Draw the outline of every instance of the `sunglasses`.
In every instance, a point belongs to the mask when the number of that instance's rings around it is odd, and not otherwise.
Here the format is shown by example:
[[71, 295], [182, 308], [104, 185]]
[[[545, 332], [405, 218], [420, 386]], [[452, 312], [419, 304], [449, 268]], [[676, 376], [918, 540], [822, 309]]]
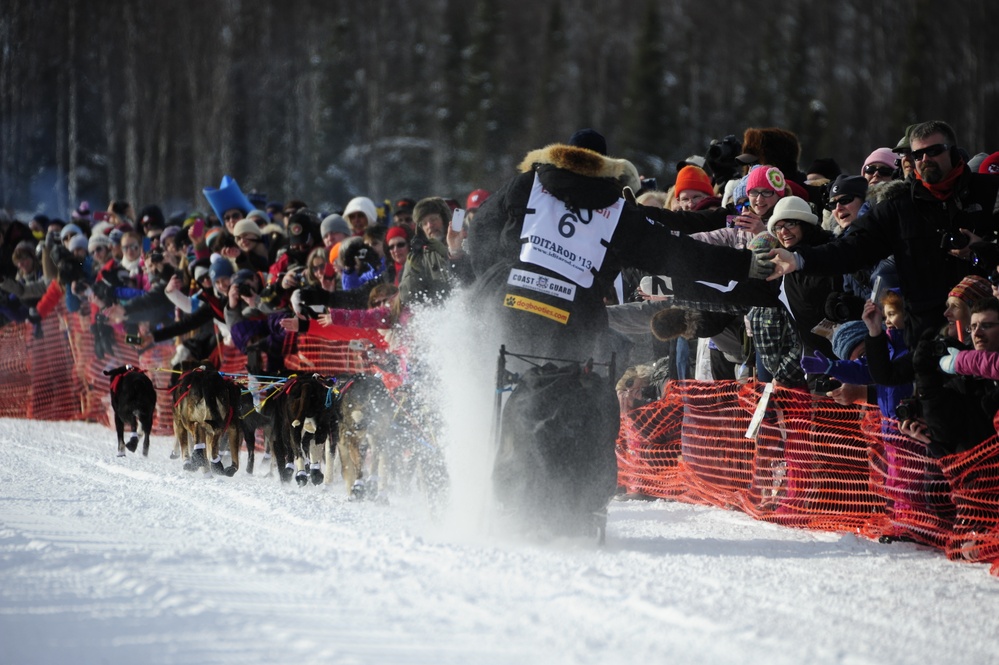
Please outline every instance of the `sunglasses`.
[[240, 212], [236, 212], [232, 213], [226, 213], [223, 217], [223, 221], [237, 221], [243, 219], [244, 215]]
[[916, 162], [920, 161], [925, 157], [936, 157], [950, 149], [950, 144], [935, 144], [918, 150], [914, 150], [910, 152], [911, 158]]
[[773, 197], [777, 193], [771, 189], [756, 189], [748, 192], [748, 196], [753, 197], [765, 198], [769, 198]]
[[138, 250], [140, 245], [136, 244], [130, 244], [128, 245], [124, 245], [122, 248], [123, 250], [130, 251]]
[[838, 205], [846, 206], [850, 204], [859, 197], [857, 195], [847, 194], [835, 200], [831, 200], [825, 204], [825, 210], [834, 211]]
[[870, 164], [864, 167], [863, 172], [866, 175], [874, 175], [876, 174], [883, 177], [887, 177], [893, 175], [895, 169], [888, 167], [874, 164]]
[[400, 249], [407, 247], [407, 243], [401, 242], [399, 243], [393, 243], [388, 245], [389, 250], [393, 250]]

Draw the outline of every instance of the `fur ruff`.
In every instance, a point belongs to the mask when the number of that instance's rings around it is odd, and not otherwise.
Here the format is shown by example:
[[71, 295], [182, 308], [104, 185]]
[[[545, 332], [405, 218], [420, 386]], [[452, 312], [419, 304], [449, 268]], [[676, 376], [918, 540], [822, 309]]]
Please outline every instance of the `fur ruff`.
[[587, 177], [611, 179], [620, 184], [622, 188], [626, 186], [637, 192], [640, 188], [640, 179], [636, 167], [628, 160], [610, 158], [588, 149], [561, 144], [552, 144], [543, 148], [534, 150], [528, 153], [520, 165], [519, 170], [525, 173], [533, 170], [536, 165], [547, 164]]

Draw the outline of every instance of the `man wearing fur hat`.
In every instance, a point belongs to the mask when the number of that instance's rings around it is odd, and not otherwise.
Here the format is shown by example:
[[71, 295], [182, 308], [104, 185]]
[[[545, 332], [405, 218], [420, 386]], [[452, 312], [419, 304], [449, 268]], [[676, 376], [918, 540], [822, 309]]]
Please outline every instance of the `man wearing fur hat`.
[[677, 212], [638, 205], [624, 197], [623, 190], [637, 191], [640, 186], [637, 170], [630, 162], [606, 156], [606, 141], [594, 130], [581, 130], [566, 144], [554, 144], [527, 154], [520, 166], [521, 173], [486, 200], [469, 230], [468, 247], [476, 279], [476, 296], [497, 321], [495, 327], [510, 350], [564, 358], [607, 358], [608, 352], [600, 346], [607, 331], [605, 300], [622, 268], [633, 267], [655, 274], [680, 274], [723, 284], [747, 278], [753, 258], [750, 252], [704, 244], [673, 232], [671, 227], [702, 230], [724, 226], [725, 211], [711, 213]]
[[402, 275], [399, 280], [400, 299], [404, 305], [415, 301], [430, 302], [439, 302], [448, 296], [455, 284], [472, 280], [466, 257], [462, 254], [460, 234], [450, 230], [450, 225], [452, 214], [450, 206], [440, 196], [420, 200], [414, 208], [413, 217], [417, 229], [416, 236], [411, 244]]
[[944, 323], [939, 308], [951, 287], [966, 275], [982, 268], [970, 266], [968, 244], [982, 238], [992, 238], [999, 229], [999, 218], [995, 213], [999, 183], [999, 178], [972, 173], [959, 154], [955, 131], [944, 121], [931, 121], [915, 125], [907, 133], [916, 170], [915, 177], [907, 181], [901, 193], [883, 201], [853, 223], [857, 231], [822, 246], [806, 246], [774, 250], [775, 271], [770, 280], [797, 271], [813, 274], [835, 275], [870, 267], [890, 255], [894, 255], [901, 289], [905, 296], [906, 338], [913, 346], [925, 330], [937, 329]]

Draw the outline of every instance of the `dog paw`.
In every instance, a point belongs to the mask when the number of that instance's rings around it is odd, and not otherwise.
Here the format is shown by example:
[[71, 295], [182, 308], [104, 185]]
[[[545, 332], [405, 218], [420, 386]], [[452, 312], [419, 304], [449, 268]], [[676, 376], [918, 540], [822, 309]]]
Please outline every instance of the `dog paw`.
[[304, 486], [308, 484], [309, 474], [303, 470], [296, 473], [295, 476], [296, 483], [300, 486]]
[[310, 479], [313, 485], [317, 485], [322, 484], [324, 480], [324, 474], [318, 469], [312, 469], [310, 472]]
[[135, 452], [137, 448], [139, 440], [137, 436], [133, 435], [125, 445], [126, 448], [131, 452]]

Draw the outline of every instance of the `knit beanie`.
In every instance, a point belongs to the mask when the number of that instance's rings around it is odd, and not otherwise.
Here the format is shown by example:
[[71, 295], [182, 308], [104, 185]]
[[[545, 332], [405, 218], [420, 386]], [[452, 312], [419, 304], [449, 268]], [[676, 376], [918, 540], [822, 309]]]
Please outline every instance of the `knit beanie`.
[[836, 328], [833, 334], [832, 341], [833, 351], [836, 356], [842, 360], [849, 360], [851, 353], [855, 350], [858, 345], [864, 341], [868, 333], [867, 325], [862, 320], [855, 320], [843, 323]]
[[781, 197], [785, 196], [787, 192], [787, 188], [785, 179], [781, 171], [775, 167], [761, 167], [752, 170], [748, 176], [746, 184], [746, 192], [761, 188], [770, 189], [774, 191]]
[[79, 249], [86, 251], [88, 250], [88, 241], [87, 237], [81, 234], [76, 234], [70, 239], [68, 247], [71, 252], [74, 252]]
[[863, 168], [872, 163], [881, 163], [893, 168], [896, 160], [897, 156], [890, 148], [882, 147], [873, 151], [864, 162], [861, 171], [862, 174]]
[[63, 241], [72, 234], [82, 234], [80, 227], [75, 224], [69, 224], [60, 229], [60, 240]]
[[101, 234], [91, 235], [87, 246], [89, 252], [93, 252], [97, 247], [103, 247], [107, 249], [110, 249], [112, 245], [111, 239], [107, 235]]
[[955, 297], [967, 304], [969, 308], [975, 304], [979, 300], [992, 296], [992, 291], [990, 282], [986, 278], [976, 275], [969, 275], [964, 278], [948, 293], [948, 297]]
[[163, 231], [160, 236], [160, 241], [165, 242], [168, 238], [173, 237], [179, 234], [181, 230], [180, 226], [172, 225], [168, 225]]
[[576, 131], [570, 138], [567, 145], [588, 149], [602, 155], [607, 155], [607, 146], [605, 137], [594, 129], [590, 128], [586, 128]]
[[233, 228], [233, 235], [238, 238], [243, 235], [250, 235], [259, 238], [261, 234], [261, 229], [257, 222], [251, 219], [244, 218], [238, 221]]
[[842, 174], [836, 178], [831, 187], [829, 193], [830, 200], [845, 195], [851, 195], [865, 200], [868, 190], [868, 181], [862, 176]]
[[220, 257], [212, 261], [209, 272], [212, 282], [224, 277], [232, 277], [234, 270], [232, 263], [227, 259]]
[[408, 243], [410, 239], [409, 234], [406, 228], [400, 226], [396, 226], [389, 229], [386, 235], [385, 241], [386, 245], [396, 238], [403, 238]]
[[799, 197], [795, 196], [788, 196], [780, 200], [773, 208], [773, 212], [767, 225], [768, 231], [773, 235], [776, 222], [784, 220], [795, 220], [808, 223], [815, 225], [818, 224], [818, 217], [812, 211], [808, 203]]
[[341, 215], [335, 213], [326, 217], [322, 222], [320, 226], [320, 235], [324, 237], [329, 234], [334, 233], [341, 233], [349, 237], [353, 232], [350, 226]]
[[[732, 192], [732, 202], [737, 204], [741, 200], [748, 198], [747, 187], [749, 176], [748, 174], [737, 180]], [[750, 173], [755, 170], [757, 170], [761, 167], [755, 166], [751, 169]]]
[[711, 184], [711, 180], [705, 171], [699, 167], [690, 165], [682, 168], [678, 173], [674, 188], [675, 195], [678, 197], [681, 192], [690, 190], [700, 192], [710, 196], [714, 196], [714, 191]]

